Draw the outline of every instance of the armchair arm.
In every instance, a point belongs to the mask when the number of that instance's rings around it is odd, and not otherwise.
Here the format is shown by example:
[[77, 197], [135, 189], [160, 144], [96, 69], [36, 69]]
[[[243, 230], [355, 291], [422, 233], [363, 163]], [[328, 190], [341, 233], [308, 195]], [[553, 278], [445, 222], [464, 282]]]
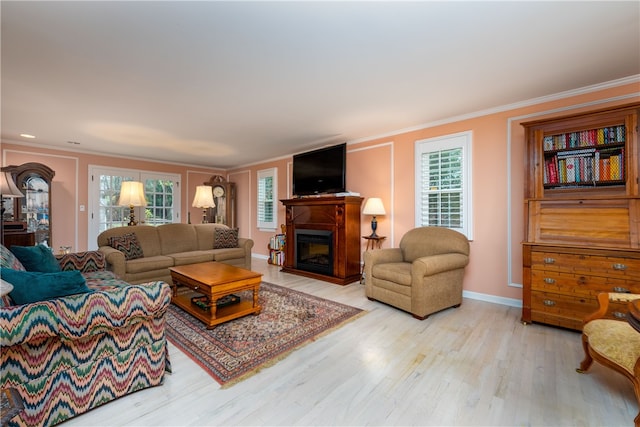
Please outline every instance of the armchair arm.
[[124, 278], [126, 273], [125, 260], [124, 254], [120, 251], [109, 246], [101, 246], [98, 250], [104, 254], [106, 259], [107, 265], [107, 269], [113, 272], [116, 276], [120, 278]]
[[400, 248], [386, 248], [384, 249], [376, 249], [364, 252], [364, 273], [365, 285], [367, 292], [371, 292], [372, 286], [372, 276], [373, 278], [372, 269], [377, 264], [403, 262], [403, 255]]
[[450, 253], [423, 257], [416, 259], [412, 264], [412, 279], [418, 281], [415, 283], [421, 283], [423, 277], [437, 274], [443, 272], [463, 268], [469, 263], [469, 256], [458, 253]]
[[86, 273], [105, 270], [106, 266], [106, 262], [104, 254], [99, 251], [82, 251], [84, 252], [79, 252], [67, 254], [56, 254], [55, 257], [58, 261], [62, 270], [64, 271], [73, 270], [78, 270], [84, 273]]
[[599, 307], [597, 311], [587, 316], [583, 321], [583, 325], [587, 323], [592, 320], [603, 318], [608, 310], [609, 302], [629, 302], [640, 298], [640, 294], [622, 293], [609, 293], [603, 292], [598, 294], [597, 298]]
[[365, 267], [373, 266], [373, 265], [382, 263], [403, 262], [403, 256], [402, 252], [400, 248], [386, 248], [384, 249], [377, 249], [364, 252], [364, 257]]

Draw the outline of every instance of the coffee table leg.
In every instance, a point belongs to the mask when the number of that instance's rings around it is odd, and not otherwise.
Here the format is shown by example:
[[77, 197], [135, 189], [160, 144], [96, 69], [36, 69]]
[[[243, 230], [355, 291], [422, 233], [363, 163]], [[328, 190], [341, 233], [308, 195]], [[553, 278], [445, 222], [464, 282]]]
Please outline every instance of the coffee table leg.
[[211, 316], [211, 319], [216, 319], [217, 303], [217, 299], [210, 298], [209, 307], [210, 312]]
[[[253, 291], [253, 308], [258, 307], [259, 288], [259, 286], [254, 286]], [[256, 315], [260, 313], [260, 310], [259, 310], [254, 313]]]

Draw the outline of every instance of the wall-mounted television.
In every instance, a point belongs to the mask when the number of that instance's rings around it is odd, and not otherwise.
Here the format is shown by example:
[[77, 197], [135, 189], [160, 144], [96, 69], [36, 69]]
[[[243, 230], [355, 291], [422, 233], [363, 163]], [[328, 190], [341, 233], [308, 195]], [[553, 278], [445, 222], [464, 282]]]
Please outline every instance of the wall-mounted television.
[[346, 191], [346, 143], [340, 144], [294, 155], [293, 158], [293, 195], [298, 196], [319, 195], [323, 194], [340, 193]]

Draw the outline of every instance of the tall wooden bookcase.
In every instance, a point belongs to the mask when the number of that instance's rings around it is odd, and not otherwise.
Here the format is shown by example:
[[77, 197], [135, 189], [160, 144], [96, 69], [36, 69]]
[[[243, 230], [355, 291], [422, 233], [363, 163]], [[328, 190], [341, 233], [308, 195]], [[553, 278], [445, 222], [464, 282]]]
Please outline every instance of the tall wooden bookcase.
[[[524, 123], [526, 135], [525, 224], [525, 238], [523, 246], [523, 322], [538, 322], [580, 330], [585, 316], [597, 309], [596, 295], [601, 292], [629, 292], [640, 293], [640, 198], [638, 176], [640, 168], [640, 154], [638, 144], [638, 118], [640, 103], [581, 114]], [[621, 304], [612, 307], [607, 315], [611, 318], [625, 318], [627, 307]]]

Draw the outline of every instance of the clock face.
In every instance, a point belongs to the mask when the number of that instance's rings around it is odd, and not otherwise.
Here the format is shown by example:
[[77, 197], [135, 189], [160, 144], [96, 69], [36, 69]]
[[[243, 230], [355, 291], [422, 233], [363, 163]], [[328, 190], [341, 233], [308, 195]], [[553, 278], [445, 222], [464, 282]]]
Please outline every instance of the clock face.
[[224, 188], [220, 186], [216, 186], [215, 188], [214, 186], [213, 193], [214, 197], [223, 197], [225, 193], [225, 192]]

